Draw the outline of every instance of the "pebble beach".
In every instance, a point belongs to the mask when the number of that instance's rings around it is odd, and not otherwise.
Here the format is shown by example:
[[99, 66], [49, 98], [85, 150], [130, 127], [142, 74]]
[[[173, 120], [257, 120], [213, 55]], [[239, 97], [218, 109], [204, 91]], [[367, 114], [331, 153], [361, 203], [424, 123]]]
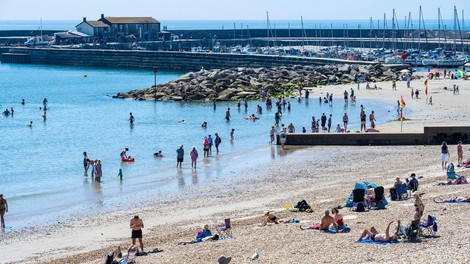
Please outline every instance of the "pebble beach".
[[[434, 186], [438, 182], [444, 182], [447, 174], [441, 168], [439, 145], [413, 146], [310, 146], [302, 147], [287, 146], [282, 153], [279, 146], [267, 146], [260, 151], [280, 152], [280, 158], [263, 166], [257, 166], [256, 157], [250, 156], [251, 161], [241, 159], [239, 168], [232, 171], [233, 178], [228, 184], [222, 181], [217, 185], [188, 187], [184, 194], [177, 194], [166, 202], [144, 203], [135, 200], [135, 209], [108, 213], [48, 226], [3, 232], [0, 236], [2, 263], [103, 263], [107, 253], [119, 246], [126, 248], [130, 246], [129, 219], [138, 214], [144, 221], [144, 242], [146, 251], [158, 248], [163, 252], [136, 257], [137, 263], [217, 263], [218, 255], [232, 256], [232, 263], [251, 263], [251, 256], [256, 249], [260, 254], [259, 263], [420, 263], [469, 263], [470, 229], [465, 223], [469, 212], [469, 204], [434, 204], [433, 199], [470, 195], [470, 185]], [[412, 82], [412, 88], [421, 90], [420, 99], [412, 99], [405, 82], [398, 82], [396, 91], [392, 90], [390, 82], [377, 83], [378, 90], [366, 90], [363, 85], [356, 92], [359, 98], [372, 100], [377, 99], [394, 106], [402, 95], [409, 113], [403, 125], [403, 132], [422, 132], [424, 126], [442, 125], [455, 126], [469, 126], [468, 101], [470, 94], [470, 82], [461, 80], [429, 80], [429, 96], [433, 96], [433, 105], [426, 104], [423, 83], [425, 74], [417, 74], [424, 78]], [[372, 226], [383, 232], [389, 222], [400, 219], [404, 225], [409, 225], [414, 215], [413, 199], [390, 202], [388, 189], [392, 187], [395, 177], [406, 178], [415, 172], [420, 182], [420, 194], [425, 206], [425, 218], [429, 213], [436, 216], [439, 228], [436, 237], [425, 237], [418, 243], [410, 243], [404, 240], [390, 245], [379, 245], [356, 243], [363, 230]], [[385, 187], [385, 195], [389, 202], [386, 210], [372, 210], [360, 213], [344, 208], [340, 210], [351, 233], [331, 234], [308, 230], [303, 231], [298, 227], [320, 222], [323, 211], [339, 205], [343, 206], [357, 181], [369, 181]], [[197, 229], [207, 223], [212, 231], [227, 217], [231, 217], [233, 238], [180, 246], [177, 242], [194, 240]], [[297, 218], [301, 223], [260, 226], [265, 212], [273, 210], [278, 217], [288, 219]], [[333, 85], [314, 88], [313, 98], [329, 93], [340, 95], [353, 85]], [[313, 213], [288, 212], [284, 209], [285, 205], [294, 205], [301, 200], [305, 200], [315, 209]], [[376, 128], [382, 132], [400, 132], [399, 120], [382, 124]], [[450, 162], [457, 162], [457, 147], [450, 144]], [[460, 95], [452, 95], [452, 84], [460, 85]], [[464, 142], [464, 160], [467, 160], [469, 151], [468, 142]], [[456, 172], [470, 178], [470, 172], [458, 168]], [[243, 174], [242, 179], [237, 180], [236, 174]]]

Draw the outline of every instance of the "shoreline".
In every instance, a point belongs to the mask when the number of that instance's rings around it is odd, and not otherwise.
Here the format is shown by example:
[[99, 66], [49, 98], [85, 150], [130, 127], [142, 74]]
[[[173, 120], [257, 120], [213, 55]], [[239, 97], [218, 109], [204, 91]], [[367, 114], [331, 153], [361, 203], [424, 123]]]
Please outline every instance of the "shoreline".
[[[343, 210], [343, 214], [355, 220], [348, 220], [353, 231], [344, 238], [332, 238], [311, 233], [297, 233], [298, 227], [288, 226], [286, 231], [282, 226], [257, 228], [263, 211], [270, 209], [278, 211], [287, 203], [293, 204], [304, 198], [317, 209], [315, 213], [306, 215], [294, 214], [303, 221], [320, 218], [322, 208], [343, 204], [355, 181], [368, 179], [384, 186], [390, 186], [396, 174], [403, 177], [414, 171], [425, 176], [422, 181], [426, 207], [431, 213], [444, 205], [429, 204], [431, 196], [463, 193], [460, 186], [436, 187], [431, 185], [437, 178], [444, 179], [445, 173], [439, 170], [437, 146], [408, 146], [396, 148], [384, 147], [299, 147], [287, 146], [288, 152], [264, 168], [253, 164], [249, 169], [239, 168], [250, 180], [238, 179], [234, 185], [223, 189], [211, 187], [196, 197], [148, 205], [137, 204], [137, 209], [130, 212], [118, 212], [72, 223], [66, 223], [56, 231], [29, 237], [16, 236], [12, 238], [1, 237], [0, 241], [7, 242], [0, 250], [0, 254], [6, 257], [5, 261], [14, 263], [26, 258], [30, 261], [48, 260], [52, 263], [77, 263], [85, 258], [88, 263], [100, 263], [109, 249], [118, 244], [122, 246], [129, 244], [127, 223], [134, 213], [141, 214], [147, 227], [144, 231], [144, 241], [148, 241], [147, 249], [157, 247], [165, 249], [164, 253], [138, 258], [139, 263], [172, 263], [191, 258], [205, 262], [213, 262], [217, 255], [231, 253], [239, 263], [243, 256], [251, 254], [257, 244], [263, 251], [263, 257], [271, 263], [288, 260], [301, 263], [304, 254], [315, 255], [320, 259], [325, 258], [316, 253], [294, 248], [288, 243], [277, 251], [271, 241], [282, 234], [284, 241], [296, 241], [300, 236], [308, 241], [326, 239], [321, 248], [339, 243], [343, 248], [337, 247], [340, 253], [359, 246], [344, 243], [358, 235], [359, 230], [374, 220], [380, 229], [384, 229], [382, 210], [364, 215], [356, 215]], [[184, 250], [174, 245], [180, 240], [186, 240], [193, 236], [194, 228], [206, 222], [212, 225], [219, 222], [228, 214], [233, 218], [236, 234], [233, 240], [184, 246]], [[443, 101], [454, 102], [454, 108], [465, 109], [465, 96], [458, 96], [442, 101], [437, 100], [434, 111], [434, 119], [427, 120], [429, 107], [406, 98], [407, 93], [402, 95], [412, 111], [412, 120], [406, 124], [406, 130], [419, 131], [418, 125], [438, 123], [452, 112]], [[389, 83], [381, 83], [383, 90], [357, 90], [359, 98], [396, 100]], [[405, 217], [404, 209], [411, 208], [403, 203], [392, 203], [385, 212]], [[395, 131], [398, 121], [377, 126], [382, 131]], [[11, 253], [19, 242], [35, 251]], [[321, 92], [334, 91], [337, 95], [345, 86], [321, 87]], [[449, 238], [431, 240], [430, 245], [441, 247]], [[449, 123], [463, 122], [465, 116], [454, 114]], [[447, 81], [430, 81], [431, 94], [436, 95], [444, 93], [436, 89], [434, 94], [431, 86]], [[398, 82], [398, 93], [410, 91], [402, 86], [405, 82]], [[468, 95], [463, 86], [468, 87], [468, 83], [458, 81], [462, 86], [462, 94]], [[75, 237], [74, 241], [64, 242], [63, 236]], [[451, 146], [451, 161], [455, 156], [455, 146]], [[456, 221], [439, 215], [451, 224]], [[282, 216], [293, 217], [289, 213], [281, 212]], [[422, 81], [415, 81], [412, 86], [421, 85]], [[462, 212], [452, 212], [463, 219]], [[445, 224], [444, 231], [453, 226]], [[458, 234], [464, 237], [468, 240], [468, 234]], [[304, 253], [291, 255], [299, 250]], [[399, 248], [408, 247], [402, 243]], [[386, 260], [377, 256], [376, 260]], [[419, 155], [419, 162], [414, 161]], [[44, 257], [44, 252], [51, 252]]]

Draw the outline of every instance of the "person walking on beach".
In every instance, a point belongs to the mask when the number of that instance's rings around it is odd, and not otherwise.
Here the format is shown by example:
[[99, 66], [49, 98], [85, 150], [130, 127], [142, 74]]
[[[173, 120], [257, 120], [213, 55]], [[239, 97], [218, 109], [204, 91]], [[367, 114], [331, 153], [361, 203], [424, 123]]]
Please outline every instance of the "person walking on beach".
[[230, 116], [231, 118], [230, 112], [230, 108], [228, 108], [226, 112], [226, 116], [225, 117], [226, 121], [230, 121]]
[[332, 114], [330, 114], [328, 118], [327, 124], [328, 132], [329, 134], [331, 129], [332, 123]]
[[135, 246], [136, 244], [136, 238], [137, 240], [138, 238], [141, 249], [141, 252], [144, 252], [144, 245], [142, 240], [143, 236], [142, 232], [142, 228], [144, 228], [144, 224], [142, 219], [140, 219], [138, 215], [134, 216], [130, 221], [130, 227], [132, 230], [131, 236], [132, 242], [132, 246]]
[[87, 155], [87, 152], [83, 152], [83, 156], [84, 156], [83, 160], [84, 170], [84, 175], [87, 176], [89, 175], [87, 173], [89, 168], [89, 163], [90, 161]]
[[274, 141], [274, 138], [276, 131], [275, 127], [273, 125], [270, 131], [270, 141], [269, 143], [271, 146]]
[[366, 128], [366, 115], [364, 111], [361, 111], [360, 118], [361, 123], [361, 127], [360, 131], [362, 132], [363, 129], [365, 132]]
[[414, 96], [414, 89], [411, 89], [411, 97], [413, 100]]
[[346, 132], [347, 131], [348, 121], [349, 123], [349, 118], [346, 112], [343, 116], [344, 131]]
[[216, 152], [218, 155], [219, 151], [219, 146], [221, 142], [221, 138], [219, 137], [218, 133], [215, 133], [215, 137], [214, 141], [216, 149]]
[[177, 156], [177, 169], [178, 167], [179, 165], [179, 168], [181, 168], [184, 157], [184, 152], [183, 145], [179, 145], [181, 146], [176, 150]]
[[443, 141], [441, 147], [441, 156], [442, 170], [446, 170], [447, 168], [447, 163], [448, 159], [450, 156], [448, 149], [448, 147], [446, 141]]
[[396, 80], [392, 80], [392, 90], [396, 90], [397, 88], [396, 84]]
[[195, 146], [193, 146], [191, 152], [190, 151], [190, 156], [192, 163], [191, 162], [192, 168], [196, 169], [197, 161], [198, 157], [198, 153]]
[[4, 214], [8, 212], [8, 204], [6, 200], [6, 199], [3, 198], [3, 194], [0, 194], [0, 210], [1, 226], [4, 230], [5, 226]]
[[131, 125], [134, 123], [135, 119], [132, 113], [132, 111], [130, 114], [129, 121]]
[[458, 165], [461, 165], [463, 162], [463, 150], [462, 141], [459, 141], [457, 146], [458, 160]]
[[369, 115], [370, 125], [371, 128], [375, 128], [375, 120], [376, 122], [374, 111], [371, 111], [371, 114]]

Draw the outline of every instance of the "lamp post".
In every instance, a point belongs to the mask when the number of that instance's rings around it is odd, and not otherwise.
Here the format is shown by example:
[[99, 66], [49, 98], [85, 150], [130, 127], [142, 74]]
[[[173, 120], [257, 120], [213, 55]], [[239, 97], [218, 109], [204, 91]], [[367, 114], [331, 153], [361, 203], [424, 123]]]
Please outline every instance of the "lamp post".
[[156, 78], [158, 70], [158, 68], [154, 66], [153, 69], [154, 77], [154, 81], [155, 97], [155, 102], [157, 99], [157, 95], [156, 97], [157, 93], [156, 80]]

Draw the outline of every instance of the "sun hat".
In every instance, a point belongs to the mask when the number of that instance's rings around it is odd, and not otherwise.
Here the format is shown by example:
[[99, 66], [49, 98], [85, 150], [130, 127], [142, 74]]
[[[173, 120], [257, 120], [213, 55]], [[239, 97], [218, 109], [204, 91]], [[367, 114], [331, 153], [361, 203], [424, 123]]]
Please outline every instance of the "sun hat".
[[419, 198], [419, 194], [420, 195], [418, 191], [416, 191], [412, 193], [412, 196], [417, 197], [418, 196]]

